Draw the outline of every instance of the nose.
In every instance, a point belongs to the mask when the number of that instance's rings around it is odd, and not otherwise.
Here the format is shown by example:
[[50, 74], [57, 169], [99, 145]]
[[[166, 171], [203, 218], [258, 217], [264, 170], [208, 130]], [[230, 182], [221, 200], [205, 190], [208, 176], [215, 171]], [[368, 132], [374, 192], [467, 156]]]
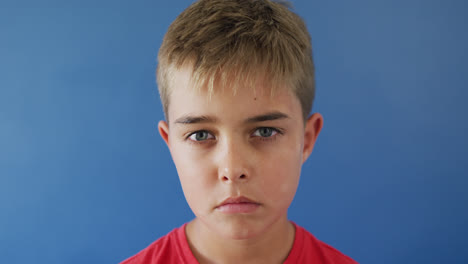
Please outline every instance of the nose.
[[249, 159], [251, 156], [248, 152], [247, 147], [244, 147], [242, 144], [230, 142], [226, 142], [220, 151], [218, 171], [218, 179], [224, 183], [236, 183], [245, 182], [249, 180], [251, 171], [250, 173]]

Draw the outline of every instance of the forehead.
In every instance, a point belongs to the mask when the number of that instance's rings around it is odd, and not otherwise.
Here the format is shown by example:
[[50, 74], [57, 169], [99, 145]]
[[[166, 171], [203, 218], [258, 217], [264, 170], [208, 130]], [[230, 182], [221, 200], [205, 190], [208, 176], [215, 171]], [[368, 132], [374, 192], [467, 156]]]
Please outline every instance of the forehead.
[[182, 116], [189, 115], [206, 115], [215, 116], [217, 119], [229, 121], [237, 121], [257, 115], [274, 112], [284, 113], [292, 119], [298, 121], [302, 121], [302, 114], [300, 102], [291, 90], [286, 88], [281, 88], [273, 90], [260, 77], [250, 86], [236, 85], [232, 82], [226, 82], [227, 85], [221, 85], [215, 82], [213, 91], [210, 93], [206, 87], [197, 87], [192, 81], [192, 69], [189, 67], [182, 67], [172, 71], [171, 77], [168, 114], [171, 122]]

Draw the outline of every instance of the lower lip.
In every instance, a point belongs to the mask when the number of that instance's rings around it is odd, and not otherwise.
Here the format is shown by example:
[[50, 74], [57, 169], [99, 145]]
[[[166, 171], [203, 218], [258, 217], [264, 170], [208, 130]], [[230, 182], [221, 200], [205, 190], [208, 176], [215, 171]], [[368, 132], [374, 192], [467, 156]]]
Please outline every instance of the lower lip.
[[223, 213], [229, 214], [242, 213], [252, 213], [258, 209], [259, 205], [260, 204], [252, 203], [230, 203], [232, 204], [227, 204], [220, 206], [215, 209]]

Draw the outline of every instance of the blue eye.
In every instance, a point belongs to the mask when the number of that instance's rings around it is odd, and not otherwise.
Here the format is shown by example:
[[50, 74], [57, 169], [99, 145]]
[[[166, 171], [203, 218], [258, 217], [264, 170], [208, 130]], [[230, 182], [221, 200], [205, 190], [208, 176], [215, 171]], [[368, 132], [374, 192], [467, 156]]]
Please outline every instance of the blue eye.
[[267, 127], [262, 127], [255, 130], [254, 135], [255, 136], [257, 136], [265, 138], [271, 137], [277, 134], [278, 132], [279, 131], [273, 128]]
[[210, 132], [204, 131], [197, 131], [193, 133], [192, 133], [189, 137], [190, 140], [195, 141], [202, 141], [215, 138], [214, 137], [214, 136], [209, 133]]

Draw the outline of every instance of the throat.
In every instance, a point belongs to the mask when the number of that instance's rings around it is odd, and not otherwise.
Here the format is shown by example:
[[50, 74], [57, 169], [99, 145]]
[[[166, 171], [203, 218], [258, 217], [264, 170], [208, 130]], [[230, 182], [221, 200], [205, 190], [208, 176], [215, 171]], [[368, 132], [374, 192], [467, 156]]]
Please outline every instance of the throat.
[[295, 232], [295, 228], [293, 224], [285, 219], [282, 221], [278, 221], [269, 226], [254, 236], [244, 239], [236, 239], [224, 236], [209, 228], [198, 219], [196, 218], [187, 224], [185, 232], [192, 253], [200, 264], [222, 263], [226, 264], [237, 263], [243, 263], [247, 264], [252, 263], [283, 263], [286, 259], [294, 244]]

